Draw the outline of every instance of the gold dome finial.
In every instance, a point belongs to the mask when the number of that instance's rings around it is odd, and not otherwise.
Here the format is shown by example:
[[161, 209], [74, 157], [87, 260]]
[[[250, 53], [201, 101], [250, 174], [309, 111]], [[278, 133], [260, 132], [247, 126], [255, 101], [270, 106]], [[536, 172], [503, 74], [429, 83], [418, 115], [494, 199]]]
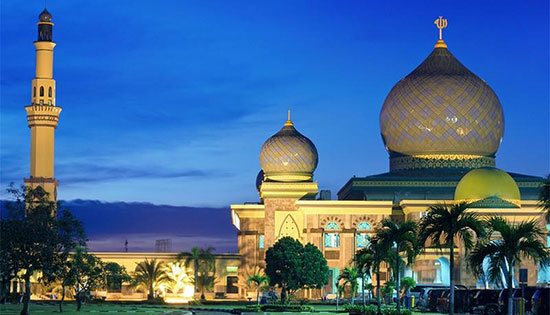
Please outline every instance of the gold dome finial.
[[290, 108], [287, 112], [287, 121], [285, 122], [285, 126], [293, 126], [293, 122], [291, 120], [291, 113]]
[[447, 48], [447, 46], [442, 37], [443, 31], [448, 25], [447, 19], [445, 19], [441, 16], [439, 16], [439, 18], [434, 21], [434, 23], [439, 30], [439, 38], [435, 45], [435, 48]]

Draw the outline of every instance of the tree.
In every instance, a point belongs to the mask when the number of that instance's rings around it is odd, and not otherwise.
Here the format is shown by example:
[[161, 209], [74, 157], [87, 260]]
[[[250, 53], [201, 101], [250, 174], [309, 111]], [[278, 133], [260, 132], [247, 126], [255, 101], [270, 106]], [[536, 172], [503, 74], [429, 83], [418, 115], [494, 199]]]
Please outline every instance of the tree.
[[401, 286], [400, 290], [404, 291], [404, 295], [407, 297], [409, 297], [410, 293], [410, 289], [417, 287], [416, 286], [416, 281], [411, 277], [404, 277], [401, 281]]
[[454, 314], [454, 294], [455, 290], [454, 271], [454, 252], [455, 244], [462, 242], [467, 252], [474, 247], [474, 236], [478, 238], [485, 236], [485, 228], [483, 222], [475, 212], [467, 211], [470, 204], [462, 202], [453, 205], [449, 207], [445, 204], [434, 205], [429, 208], [426, 216], [422, 218], [419, 225], [420, 235], [420, 243], [424, 246], [429, 239], [432, 246], [439, 248], [446, 247], [449, 252], [450, 277], [449, 311], [451, 315]]
[[[508, 290], [508, 314], [512, 315], [513, 293], [513, 280], [515, 268], [525, 259], [531, 260], [543, 267], [547, 266], [550, 262], [550, 253], [542, 239], [546, 236], [545, 230], [539, 227], [536, 220], [525, 221], [515, 224], [509, 222], [503, 218], [495, 216], [488, 219], [487, 222], [488, 232], [487, 237], [483, 239], [477, 244], [468, 257], [468, 264], [474, 275], [478, 277], [483, 276], [485, 272], [483, 266], [484, 259], [488, 259], [488, 268], [487, 272], [490, 280], [495, 282], [500, 275], [502, 271], [505, 271]], [[494, 232], [500, 234], [499, 238], [490, 239]]]
[[[389, 219], [384, 219], [380, 227], [376, 232], [376, 235], [383, 249], [392, 254], [394, 258], [394, 264], [396, 287], [400, 289], [401, 257], [401, 253], [404, 252], [407, 259], [406, 264], [411, 265], [418, 254], [417, 225], [415, 221], [405, 221], [401, 223], [397, 223]], [[400, 314], [400, 291], [397, 289], [397, 313]]]
[[193, 265], [194, 275], [193, 279], [195, 292], [201, 291], [201, 300], [205, 300], [205, 290], [214, 286], [215, 263], [214, 248], [212, 247], [205, 248], [193, 247], [191, 252], [183, 252], [177, 255], [177, 259], [185, 261], [186, 266]]
[[380, 273], [380, 265], [385, 261], [387, 256], [387, 252], [382, 246], [378, 238], [373, 237], [368, 245], [368, 246], [358, 251], [355, 256], [355, 262], [357, 266], [366, 272], [367, 275], [371, 276], [373, 273], [376, 274], [376, 288], [377, 302], [378, 308], [377, 313], [381, 315], [381, 296]]
[[314, 245], [309, 244], [304, 247], [299, 241], [291, 237], [283, 237], [266, 251], [266, 265], [265, 272], [269, 279], [269, 284], [273, 286], [279, 286], [281, 289], [281, 302], [286, 303], [288, 294], [292, 294], [297, 290], [305, 287], [314, 288], [319, 288], [328, 283], [328, 268], [327, 263], [321, 252]]
[[159, 288], [162, 283], [169, 280], [167, 277], [163, 264], [155, 259], [149, 260], [146, 257], [145, 261], [138, 263], [134, 275], [133, 282], [136, 287], [144, 287], [147, 292], [147, 299], [150, 301], [154, 299], [156, 290]]
[[345, 267], [339, 277], [339, 280], [343, 280], [342, 285], [343, 286], [349, 285], [350, 289], [350, 296], [351, 304], [354, 304], [354, 299], [356, 295], [358, 289], [358, 285], [359, 271], [355, 266], [350, 266], [352, 267]]
[[550, 224], [550, 175], [548, 175], [541, 186], [539, 194], [539, 206], [545, 213], [545, 218], [547, 223]]
[[287, 294], [291, 294], [295, 291], [301, 288], [301, 274], [302, 266], [301, 259], [303, 248], [302, 244], [297, 240], [291, 237], [284, 237], [280, 239], [271, 247], [266, 252], [266, 263], [265, 274], [269, 277], [271, 286], [278, 285], [281, 289], [281, 300], [283, 304], [286, 300]]
[[260, 291], [265, 284], [269, 283], [269, 279], [266, 275], [259, 272], [260, 271], [255, 271], [253, 274], [248, 276], [247, 281], [247, 283], [250, 287], [250, 284], [254, 284], [257, 292], [256, 297], [257, 304], [259, 305], [260, 302], [259, 297]]
[[25, 290], [21, 314], [25, 315], [29, 314], [29, 306], [31, 291], [31, 276], [36, 272], [40, 272], [39, 282], [48, 283], [54, 281], [65, 263], [69, 254], [76, 246], [85, 244], [85, 235], [81, 224], [67, 209], [57, 212], [58, 206], [50, 200], [47, 192], [40, 186], [34, 189], [24, 187], [17, 189], [12, 186], [7, 190], [16, 199], [5, 204], [11, 214], [7, 220], [2, 220], [0, 227], [0, 239], [1, 237], [0, 250], [5, 270], [8, 271], [23, 272], [22, 276], [25, 283]]
[[167, 281], [163, 282], [163, 286], [169, 290], [173, 294], [177, 294], [184, 291], [186, 285], [192, 283], [191, 278], [187, 275], [186, 268], [187, 268], [183, 262], [179, 261], [174, 261], [176, 262], [171, 262], [166, 264], [164, 269], [166, 273]]
[[77, 247], [75, 252], [67, 263], [69, 265], [68, 280], [65, 282], [73, 287], [75, 295], [75, 299], [77, 304], [77, 311], [80, 311], [82, 304], [86, 297], [92, 291], [103, 286], [105, 283], [104, 265], [98, 257], [92, 254], [87, 253], [86, 249], [81, 247]]
[[105, 286], [108, 291], [121, 291], [123, 283], [131, 281], [131, 277], [128, 274], [125, 267], [120, 265], [115, 262], [109, 262], [104, 265]]
[[327, 262], [322, 253], [315, 245], [309, 243], [304, 246], [302, 254], [302, 266], [301, 277], [302, 287], [313, 289], [320, 289], [328, 283], [329, 270], [328, 267]]

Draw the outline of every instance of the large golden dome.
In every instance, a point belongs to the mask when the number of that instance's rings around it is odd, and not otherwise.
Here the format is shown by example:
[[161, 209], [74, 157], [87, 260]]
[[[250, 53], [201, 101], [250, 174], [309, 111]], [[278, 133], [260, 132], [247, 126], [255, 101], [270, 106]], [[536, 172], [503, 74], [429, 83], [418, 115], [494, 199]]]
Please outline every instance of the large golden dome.
[[472, 170], [462, 177], [455, 190], [455, 194], [454, 199], [458, 201], [464, 201], [480, 205], [484, 205], [486, 208], [488, 204], [498, 204], [502, 205], [502, 201], [517, 206], [521, 206], [521, 195], [517, 183], [509, 174], [502, 170], [491, 167], [485, 167]]
[[316, 169], [318, 162], [318, 154], [315, 145], [306, 137], [296, 130], [292, 122], [289, 117], [280, 131], [268, 139], [262, 146], [260, 154], [260, 164], [267, 180], [288, 182], [297, 181], [308, 181], [312, 179], [314, 170]]
[[482, 161], [478, 166], [494, 165], [493, 159], [503, 136], [504, 126], [503, 110], [497, 96], [488, 84], [469, 70], [456, 59], [447, 48], [441, 39], [430, 55], [413, 71], [394, 86], [385, 100], [380, 115], [381, 134], [385, 145], [391, 157], [416, 157], [427, 159], [451, 160], [456, 159]]

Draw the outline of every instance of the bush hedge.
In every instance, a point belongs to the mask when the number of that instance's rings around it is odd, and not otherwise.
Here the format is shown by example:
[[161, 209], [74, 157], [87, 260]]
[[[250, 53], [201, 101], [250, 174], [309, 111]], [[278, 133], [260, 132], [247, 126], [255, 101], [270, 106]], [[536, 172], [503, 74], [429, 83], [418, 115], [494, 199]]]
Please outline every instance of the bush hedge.
[[[354, 314], [371, 315], [377, 315], [377, 305], [368, 305], [363, 308], [363, 305], [357, 304], [351, 305], [353, 304], [348, 304], [343, 307], [347, 311], [352, 315]], [[398, 315], [397, 310], [395, 306], [382, 306], [381, 309], [382, 315]], [[402, 308], [400, 314], [403, 315], [412, 315], [412, 313], [409, 309]]]

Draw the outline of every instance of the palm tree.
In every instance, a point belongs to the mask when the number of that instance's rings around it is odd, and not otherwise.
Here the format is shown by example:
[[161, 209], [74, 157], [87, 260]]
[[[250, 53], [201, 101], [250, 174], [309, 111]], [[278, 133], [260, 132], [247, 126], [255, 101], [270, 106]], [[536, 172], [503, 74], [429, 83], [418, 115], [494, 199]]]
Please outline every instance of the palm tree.
[[[389, 219], [384, 219], [381, 224], [381, 227], [376, 231], [376, 236], [380, 241], [381, 246], [389, 253], [392, 253], [395, 258], [394, 260], [396, 287], [400, 288], [400, 277], [402, 260], [400, 254], [404, 251], [407, 259], [406, 264], [409, 265], [413, 263], [415, 258], [418, 254], [417, 223], [413, 221], [405, 221], [400, 224]], [[400, 314], [400, 290], [398, 289], [397, 292], [397, 313]]]
[[366, 248], [364, 248], [358, 251], [357, 251], [355, 255], [353, 260], [354, 264], [359, 271], [362, 282], [361, 290], [362, 292], [362, 298], [363, 308], [366, 304], [365, 292], [366, 286], [365, 279], [370, 276], [372, 265], [372, 260], [370, 255], [364, 252]]
[[[375, 236], [374, 238], [372, 238], [367, 247], [361, 249], [356, 253], [355, 258], [355, 264], [362, 272], [363, 277], [366, 276], [372, 276], [372, 274], [376, 274], [376, 292], [378, 308], [378, 313], [381, 314], [381, 298], [380, 271], [380, 266], [386, 259], [386, 252], [381, 247], [378, 240]], [[363, 304], [365, 304], [364, 297], [363, 293]]]
[[167, 281], [163, 283], [164, 287], [169, 290], [173, 294], [179, 294], [180, 292], [184, 292], [185, 286], [191, 283], [191, 278], [187, 275], [186, 266], [180, 261], [177, 261], [168, 263], [164, 266], [164, 270], [166, 274]]
[[427, 215], [421, 219], [419, 226], [419, 242], [423, 247], [429, 239], [432, 245], [438, 248], [446, 247], [449, 251], [449, 264], [450, 268], [449, 279], [450, 286], [449, 303], [449, 311], [451, 315], [454, 314], [454, 293], [455, 289], [454, 276], [454, 251], [455, 243], [462, 241], [464, 248], [468, 251], [472, 249], [474, 245], [474, 235], [478, 238], [485, 236], [485, 229], [484, 224], [480, 217], [474, 212], [467, 212], [469, 204], [463, 202], [452, 205], [450, 207], [445, 204], [434, 205], [428, 208]]
[[186, 267], [193, 265], [194, 274], [193, 278], [194, 288], [194, 293], [198, 292], [197, 285], [198, 274], [199, 270], [199, 266], [201, 258], [201, 249], [198, 247], [193, 247], [191, 251], [192, 252], [182, 252], [178, 254], [177, 259], [178, 260], [184, 260]]
[[354, 304], [354, 299], [356, 295], [358, 289], [358, 285], [359, 271], [356, 267], [352, 266], [353, 267], [345, 267], [339, 277], [339, 280], [343, 280], [342, 286], [344, 287], [347, 285], [351, 286], [350, 287], [350, 296], [351, 304]]
[[545, 212], [545, 218], [547, 223], [550, 224], [550, 175], [548, 175], [544, 182], [541, 186], [539, 196], [539, 207], [542, 208], [543, 212]]
[[255, 271], [253, 274], [248, 276], [247, 280], [247, 284], [249, 285], [253, 282], [257, 289], [256, 299], [258, 306], [260, 302], [259, 299], [259, 295], [263, 285], [268, 283], [269, 282], [269, 278], [265, 275], [259, 272], [260, 271]]
[[205, 300], [205, 290], [214, 285], [213, 277], [209, 274], [215, 272], [215, 257], [213, 253], [214, 249], [213, 247], [203, 248], [193, 247], [191, 252], [182, 252], [178, 254], [177, 259], [180, 260], [184, 260], [187, 267], [193, 264], [194, 275], [193, 280], [195, 293], [201, 290], [201, 300]]
[[[515, 224], [509, 222], [503, 218], [498, 216], [487, 219], [488, 235], [489, 237], [479, 242], [472, 251], [468, 258], [468, 264], [470, 268], [477, 277], [484, 275], [485, 272], [483, 266], [484, 259], [488, 259], [489, 266], [487, 271], [490, 281], [496, 281], [500, 276], [504, 266], [505, 271], [508, 290], [508, 314], [512, 315], [513, 292], [512, 287], [515, 267], [521, 264], [523, 259], [528, 259], [543, 266], [547, 266], [550, 262], [550, 253], [542, 240], [546, 234], [544, 230], [540, 228], [536, 220], [525, 221]], [[500, 234], [500, 237], [493, 239], [489, 238], [495, 232]]]
[[146, 257], [145, 261], [138, 263], [135, 271], [134, 278], [134, 285], [139, 286], [145, 287], [148, 293], [147, 298], [149, 301], [154, 299], [155, 292], [159, 287], [162, 283], [169, 280], [167, 277], [163, 264], [155, 259], [149, 260]]

